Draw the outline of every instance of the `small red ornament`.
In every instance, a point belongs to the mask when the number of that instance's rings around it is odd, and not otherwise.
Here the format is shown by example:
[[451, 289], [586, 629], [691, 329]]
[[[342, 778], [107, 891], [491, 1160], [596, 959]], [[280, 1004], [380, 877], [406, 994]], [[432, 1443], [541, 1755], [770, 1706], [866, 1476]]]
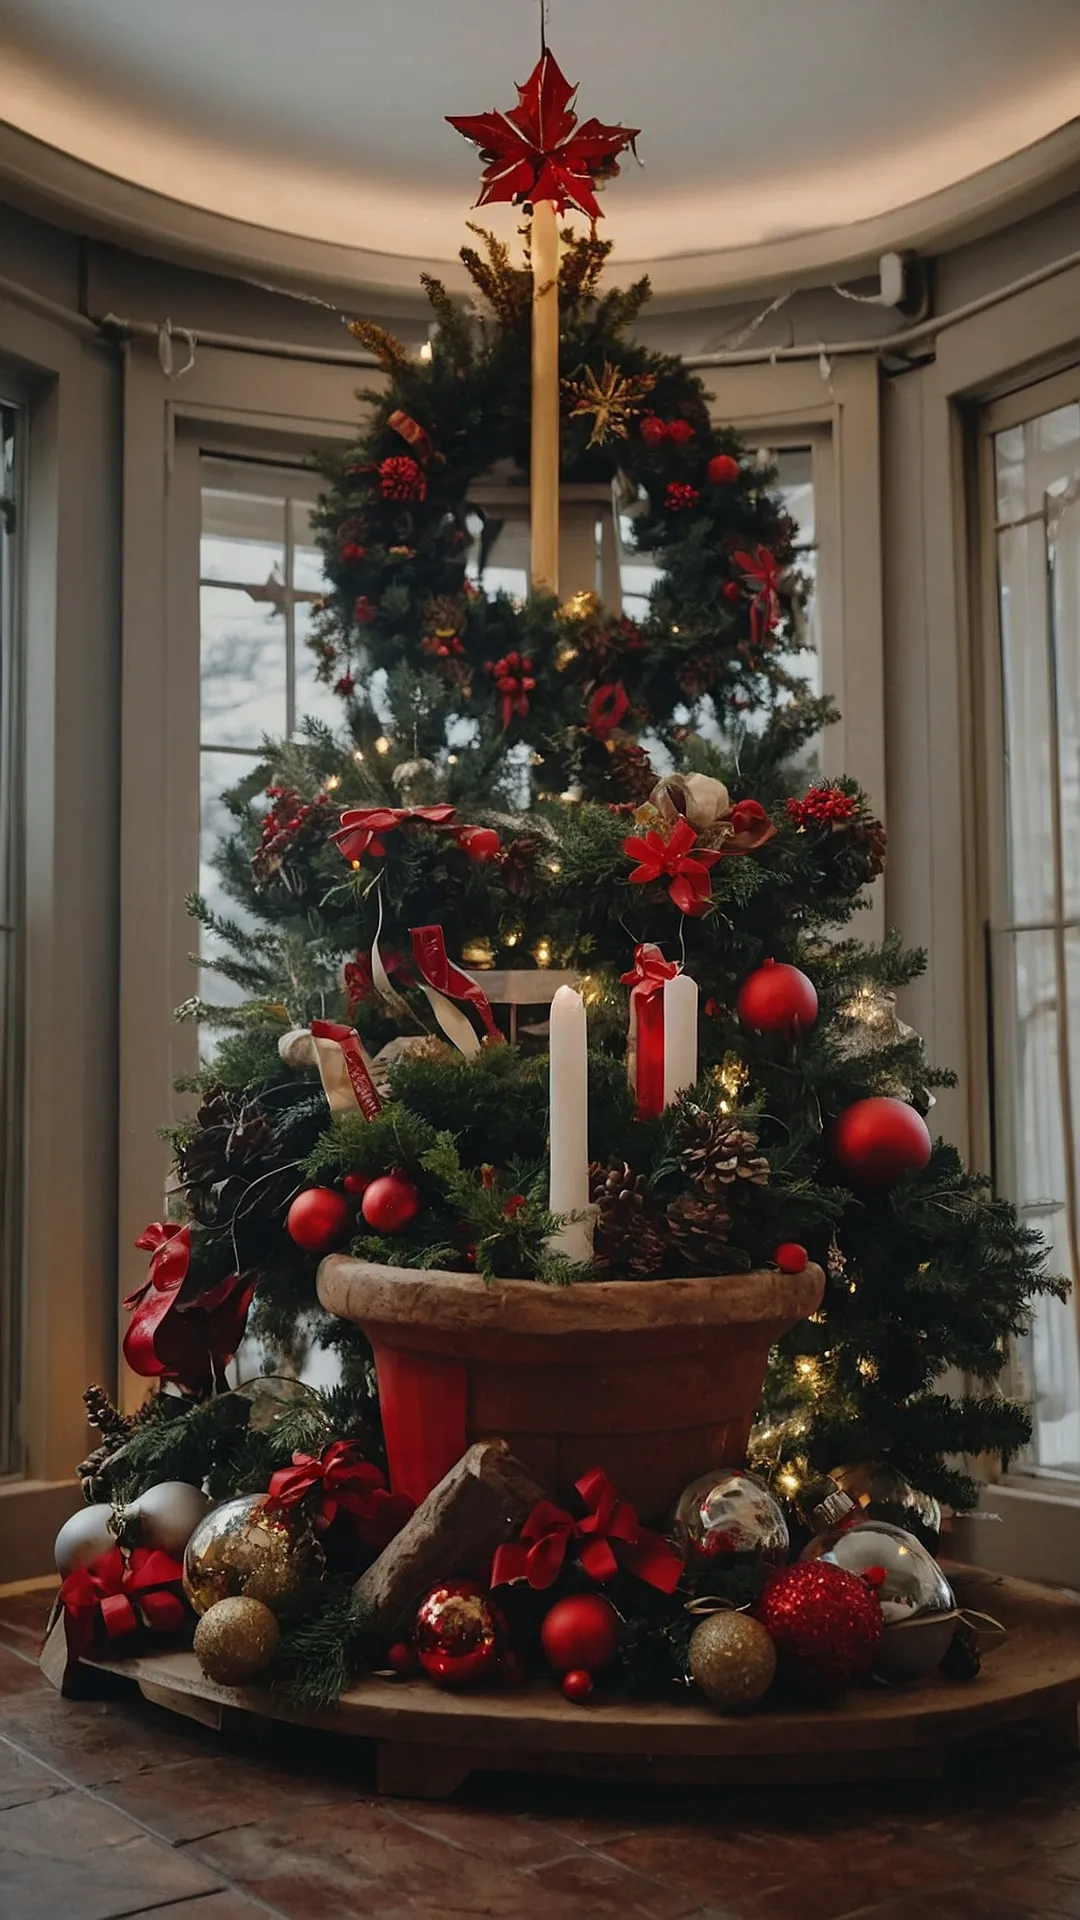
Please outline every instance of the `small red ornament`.
[[743, 592], [741, 584], [737, 580], [730, 579], [723, 584], [721, 591], [724, 598], [731, 602], [737, 602], [741, 600]]
[[286, 1221], [287, 1231], [296, 1244], [309, 1253], [320, 1255], [328, 1253], [342, 1242], [349, 1232], [351, 1223], [351, 1209], [344, 1195], [326, 1187], [314, 1187], [299, 1194], [290, 1206]]
[[647, 446], [655, 447], [662, 443], [668, 435], [665, 423], [660, 417], [654, 414], [649, 414], [642, 419], [639, 430], [641, 438]]
[[664, 505], [667, 510], [672, 512], [686, 510], [696, 506], [700, 498], [698, 490], [688, 483], [678, 482], [670, 482], [667, 486]]
[[363, 561], [366, 556], [366, 548], [354, 541], [345, 541], [340, 548], [340, 559], [344, 565], [354, 565]]
[[561, 1686], [562, 1692], [567, 1699], [575, 1703], [582, 1703], [593, 1693], [593, 1681], [591, 1675], [585, 1669], [572, 1669], [563, 1675]]
[[400, 1674], [406, 1674], [414, 1672], [417, 1666], [417, 1660], [412, 1648], [407, 1641], [399, 1641], [391, 1645], [386, 1656], [386, 1665], [393, 1671]]
[[820, 1559], [780, 1568], [768, 1578], [752, 1609], [776, 1645], [780, 1677], [801, 1691], [817, 1695], [833, 1694], [869, 1673], [881, 1643], [883, 1628], [882, 1610], [874, 1592], [862, 1579]]
[[808, 1262], [807, 1250], [798, 1243], [783, 1243], [775, 1249], [774, 1260], [776, 1265], [782, 1273], [795, 1275], [804, 1271]]
[[428, 1591], [418, 1608], [413, 1636], [416, 1656], [425, 1673], [439, 1685], [449, 1688], [467, 1687], [495, 1675], [499, 1664], [498, 1616], [481, 1588], [469, 1580], [454, 1580], [441, 1583]]
[[818, 1015], [818, 997], [812, 982], [799, 968], [769, 958], [744, 981], [737, 997], [736, 1008], [740, 1022], [747, 1029], [761, 1033], [783, 1033], [793, 1036], [798, 1030], [813, 1027]]
[[710, 458], [706, 471], [709, 482], [714, 485], [728, 485], [738, 481], [740, 468], [738, 461], [730, 455], [721, 453]]
[[891, 1097], [872, 1097], [855, 1102], [838, 1116], [832, 1135], [832, 1151], [839, 1170], [853, 1186], [877, 1190], [889, 1188], [905, 1173], [921, 1171], [930, 1159], [932, 1139], [923, 1118], [904, 1101]]
[[666, 425], [666, 437], [675, 444], [684, 444], [693, 437], [694, 430], [690, 422], [682, 418], [675, 418]]
[[368, 1186], [362, 1198], [361, 1209], [364, 1219], [375, 1231], [386, 1234], [399, 1232], [412, 1221], [420, 1207], [420, 1196], [414, 1184], [398, 1171], [374, 1179]]
[[480, 864], [488, 862], [496, 857], [502, 848], [498, 833], [494, 829], [475, 826], [463, 828], [457, 837], [459, 845], [471, 861]]
[[603, 1670], [615, 1659], [619, 1640], [619, 1619], [610, 1603], [599, 1594], [584, 1593], [566, 1597], [555, 1604], [546, 1616], [541, 1626], [541, 1642], [546, 1659], [556, 1671], [564, 1674], [585, 1668], [590, 1674]]
[[427, 479], [422, 467], [409, 455], [391, 455], [384, 459], [378, 467], [380, 493], [384, 498], [405, 501], [413, 500], [422, 501], [426, 498]]
[[363, 1195], [370, 1184], [370, 1178], [351, 1172], [344, 1176], [342, 1183], [343, 1188], [346, 1193], [358, 1197]]
[[367, 596], [362, 594], [357, 599], [354, 605], [354, 617], [358, 625], [365, 625], [370, 623], [374, 617], [377, 609]]

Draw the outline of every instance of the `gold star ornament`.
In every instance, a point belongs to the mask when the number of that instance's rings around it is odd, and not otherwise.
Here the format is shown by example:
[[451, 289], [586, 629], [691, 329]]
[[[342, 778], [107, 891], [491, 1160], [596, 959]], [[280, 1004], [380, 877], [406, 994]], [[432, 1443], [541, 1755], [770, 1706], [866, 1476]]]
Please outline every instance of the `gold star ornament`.
[[599, 376], [587, 366], [580, 377], [562, 381], [567, 418], [593, 417], [594, 422], [588, 445], [604, 445], [609, 439], [627, 438], [630, 419], [642, 410], [642, 403], [655, 384], [655, 375], [624, 375], [606, 360]]

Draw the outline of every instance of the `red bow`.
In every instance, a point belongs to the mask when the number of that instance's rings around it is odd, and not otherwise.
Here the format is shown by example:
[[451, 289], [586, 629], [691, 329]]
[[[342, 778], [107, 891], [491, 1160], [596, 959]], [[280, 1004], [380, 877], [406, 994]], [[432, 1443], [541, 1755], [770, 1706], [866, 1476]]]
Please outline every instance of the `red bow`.
[[633, 969], [620, 976], [621, 983], [631, 986], [633, 994], [642, 999], [649, 999], [662, 990], [665, 981], [674, 977], [679, 971], [678, 963], [666, 961], [661, 950], [655, 943], [642, 943], [635, 947]]
[[673, 1593], [682, 1572], [682, 1558], [662, 1537], [641, 1526], [632, 1505], [619, 1499], [604, 1471], [596, 1467], [576, 1482], [576, 1489], [588, 1511], [579, 1521], [547, 1501], [538, 1502], [524, 1523], [518, 1540], [498, 1548], [493, 1560], [491, 1578], [492, 1587], [525, 1578], [537, 1590], [550, 1586], [561, 1571], [570, 1542], [576, 1543], [576, 1559], [590, 1577], [600, 1583], [612, 1579], [621, 1568], [666, 1593]]
[[605, 738], [617, 728], [631, 707], [623, 682], [601, 684], [591, 697], [588, 707], [588, 725], [593, 734], [600, 738]]
[[96, 1559], [89, 1566], [71, 1572], [60, 1587], [59, 1598], [64, 1610], [65, 1632], [70, 1660], [77, 1660], [91, 1645], [100, 1624], [110, 1639], [123, 1638], [137, 1631], [141, 1623], [159, 1634], [175, 1631], [183, 1624], [187, 1607], [180, 1591], [183, 1570], [181, 1564], [163, 1551], [135, 1547], [127, 1561], [118, 1545]]
[[153, 1253], [147, 1281], [126, 1298], [123, 1304], [133, 1314], [123, 1340], [124, 1357], [135, 1374], [173, 1379], [195, 1394], [209, 1392], [239, 1347], [258, 1275], [233, 1273], [195, 1299], [181, 1303], [180, 1294], [190, 1265], [191, 1227], [151, 1223], [134, 1244]]
[[618, 173], [617, 156], [635, 140], [637, 131], [589, 119], [574, 132], [578, 122], [573, 109], [577, 89], [565, 79], [553, 56], [545, 49], [526, 84], [517, 88], [518, 106], [506, 112], [494, 110], [478, 115], [447, 115], [448, 122], [479, 147], [484, 167], [482, 188], [477, 205], [505, 200], [515, 203], [549, 201], [561, 212], [573, 206], [594, 220], [602, 215], [593, 190], [599, 181]]
[[686, 915], [701, 915], [711, 895], [709, 869], [721, 856], [719, 851], [701, 848], [692, 857], [689, 850], [696, 844], [697, 834], [685, 819], [679, 819], [666, 841], [656, 829], [649, 829], [644, 836], [629, 836], [623, 843], [624, 854], [640, 863], [629, 876], [631, 883], [643, 884], [669, 878], [669, 897]]
[[772, 553], [764, 546], [759, 544], [755, 555], [742, 551], [735, 551], [733, 558], [743, 570], [747, 585], [756, 590], [750, 608], [751, 638], [755, 645], [762, 643], [774, 629], [780, 617], [781, 608], [779, 594], [780, 570]]
[[501, 713], [503, 731], [507, 729], [513, 716], [525, 717], [529, 710], [529, 695], [536, 685], [532, 661], [514, 650], [486, 669], [493, 674], [496, 688], [502, 696]]
[[302, 1452], [293, 1452], [293, 1465], [274, 1474], [269, 1483], [268, 1502], [284, 1509], [298, 1504], [317, 1489], [319, 1497], [313, 1519], [319, 1532], [329, 1529], [341, 1511], [351, 1515], [358, 1539], [379, 1551], [391, 1541], [414, 1512], [414, 1504], [404, 1496], [388, 1493], [382, 1471], [363, 1459], [357, 1442], [335, 1441], [326, 1450], [320, 1459]]
[[434, 826], [447, 825], [454, 819], [455, 808], [447, 803], [433, 806], [410, 808], [373, 807], [349, 809], [341, 815], [341, 827], [329, 837], [350, 864], [358, 865], [364, 853], [368, 852], [381, 857], [387, 852], [382, 836], [401, 827], [410, 820]]
[[727, 841], [721, 850], [723, 856], [748, 853], [754, 851], [776, 835], [777, 830], [761, 803], [753, 799], [747, 799], [735, 804], [728, 816], [728, 823], [733, 830], [732, 838]]
[[665, 981], [675, 976], [679, 970], [676, 963], [666, 961], [659, 947], [652, 943], [642, 943], [635, 948], [633, 969], [621, 976], [622, 982], [630, 986], [627, 1061], [628, 1076], [636, 1098], [637, 1118], [657, 1117], [664, 1107], [664, 1026], [662, 991]]

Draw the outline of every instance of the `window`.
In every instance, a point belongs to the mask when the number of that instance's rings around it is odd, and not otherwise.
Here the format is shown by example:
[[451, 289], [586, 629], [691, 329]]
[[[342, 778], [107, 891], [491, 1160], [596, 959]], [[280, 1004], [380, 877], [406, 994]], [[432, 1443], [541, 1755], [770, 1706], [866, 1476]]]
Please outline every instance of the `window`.
[[[989, 764], [990, 907], [987, 946], [990, 983], [995, 1160], [997, 1182], [1052, 1244], [1054, 1267], [1080, 1283], [1080, 1179], [1076, 1134], [1080, 1118], [1080, 373], [1014, 395], [989, 410], [986, 421], [986, 494], [996, 567], [997, 654]], [[1030, 1465], [1037, 1470], [1080, 1475], [1080, 1363], [1075, 1302], [1043, 1301], [1018, 1359], [1022, 1389], [1033, 1404], [1035, 1430]]]
[[[200, 462], [201, 529], [199, 555], [200, 690], [199, 695], [200, 797], [199, 890], [214, 908], [235, 918], [240, 909], [225, 893], [212, 861], [231, 824], [222, 796], [259, 762], [263, 740], [295, 736], [305, 715], [339, 726], [342, 705], [329, 687], [315, 679], [313, 659], [306, 645], [313, 605], [323, 590], [321, 559], [311, 530], [311, 512], [319, 482], [316, 475], [301, 468], [203, 455]], [[200, 988], [205, 998], [221, 1005], [243, 997], [221, 976], [204, 969]], [[211, 955], [214, 942], [203, 932], [200, 952]]]
[[18, 407], [0, 399], [0, 1475], [20, 1471], [22, 1464], [18, 1418], [23, 1297], [23, 943], [22, 674], [18, 563], [22, 533], [24, 415]]

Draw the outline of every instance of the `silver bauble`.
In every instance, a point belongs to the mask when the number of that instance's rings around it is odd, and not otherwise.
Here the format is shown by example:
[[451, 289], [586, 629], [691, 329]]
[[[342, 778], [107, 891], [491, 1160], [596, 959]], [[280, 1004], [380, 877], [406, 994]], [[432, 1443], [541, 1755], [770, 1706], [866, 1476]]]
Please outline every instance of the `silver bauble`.
[[199, 1488], [181, 1481], [167, 1481], [151, 1486], [128, 1505], [120, 1509], [116, 1521], [118, 1536], [124, 1544], [162, 1551], [180, 1560], [194, 1530], [214, 1504]]
[[789, 1530], [781, 1507], [766, 1484], [744, 1468], [722, 1467], [698, 1477], [683, 1491], [674, 1512], [674, 1532], [690, 1568], [739, 1555], [751, 1555], [764, 1566], [784, 1565], [789, 1551]]
[[56, 1567], [62, 1580], [75, 1570], [85, 1568], [116, 1545], [116, 1536], [113, 1529], [114, 1509], [108, 1502], [82, 1507], [64, 1523], [57, 1536], [54, 1549]]
[[834, 1469], [830, 1476], [861, 1510], [862, 1517], [882, 1520], [912, 1533], [933, 1555], [939, 1550], [941, 1536], [941, 1508], [934, 1496], [919, 1491], [896, 1469], [883, 1463], [869, 1462], [853, 1462]]

